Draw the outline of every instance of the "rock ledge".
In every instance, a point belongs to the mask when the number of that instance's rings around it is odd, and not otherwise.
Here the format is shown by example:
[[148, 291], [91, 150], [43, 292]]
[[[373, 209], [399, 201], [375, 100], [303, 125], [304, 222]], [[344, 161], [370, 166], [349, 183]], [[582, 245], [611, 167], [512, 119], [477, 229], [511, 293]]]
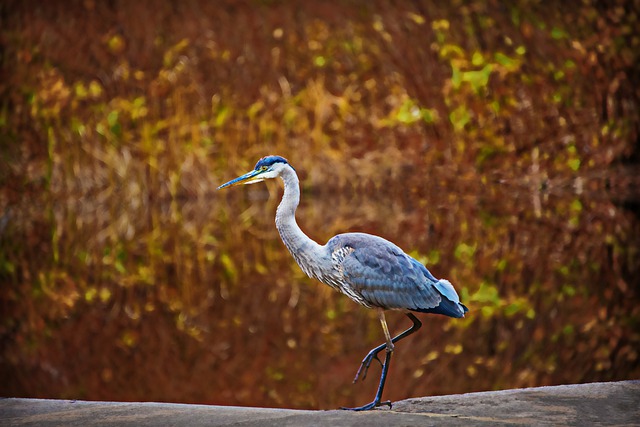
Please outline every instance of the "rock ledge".
[[321, 411], [160, 403], [100, 402], [13, 398], [0, 399], [0, 426], [93, 426], [127, 425], [144, 426], [172, 425], [207, 426], [302, 426], [309, 425], [354, 426], [364, 425], [371, 426], [406, 425], [416, 426], [487, 425], [640, 425], [640, 381], [627, 381], [519, 389], [445, 396], [416, 398], [395, 402], [392, 410], [382, 409], [361, 413], [337, 410]]

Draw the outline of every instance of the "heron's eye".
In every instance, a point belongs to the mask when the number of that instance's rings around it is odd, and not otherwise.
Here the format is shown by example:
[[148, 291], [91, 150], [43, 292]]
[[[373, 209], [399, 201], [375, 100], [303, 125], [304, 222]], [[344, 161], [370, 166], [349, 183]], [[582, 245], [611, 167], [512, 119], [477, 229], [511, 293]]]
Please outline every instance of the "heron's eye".
[[263, 171], [265, 171], [269, 168], [266, 166], [261, 166], [260, 170]]

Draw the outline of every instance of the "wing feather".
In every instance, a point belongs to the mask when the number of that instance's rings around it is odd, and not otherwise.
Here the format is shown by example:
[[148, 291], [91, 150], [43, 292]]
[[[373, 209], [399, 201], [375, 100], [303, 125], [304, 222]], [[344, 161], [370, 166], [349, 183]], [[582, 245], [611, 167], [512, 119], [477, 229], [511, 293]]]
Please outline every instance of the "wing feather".
[[376, 236], [358, 233], [351, 233], [336, 236], [329, 244], [346, 246], [350, 248], [347, 255], [341, 261], [340, 268], [345, 282], [370, 305], [390, 309], [406, 309], [418, 311], [428, 311], [439, 306], [443, 297], [434, 284], [438, 282], [423, 265], [403, 252], [400, 248], [388, 241]]

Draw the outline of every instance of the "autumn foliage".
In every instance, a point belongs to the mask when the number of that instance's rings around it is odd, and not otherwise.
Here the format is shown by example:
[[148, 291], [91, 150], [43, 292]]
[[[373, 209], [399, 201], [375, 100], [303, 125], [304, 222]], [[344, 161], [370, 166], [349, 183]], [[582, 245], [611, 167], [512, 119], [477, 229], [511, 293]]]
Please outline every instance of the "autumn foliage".
[[[303, 274], [280, 242], [272, 220], [282, 190], [276, 181], [217, 193], [216, 186], [252, 168], [263, 154], [286, 156], [300, 174], [303, 196], [297, 216], [304, 231], [321, 243], [341, 231], [366, 231], [390, 239], [455, 285], [470, 311], [462, 321], [423, 315], [424, 329], [397, 346], [384, 397], [394, 400], [415, 396], [640, 377], [640, 248], [638, 134], [640, 127], [638, 1], [535, 2], [463, 1], [364, 2], [250, 1], [71, 1], [5, 1], [0, 7], [2, 45], [0, 93], [0, 395], [53, 398], [164, 401], [325, 409], [369, 402], [376, 388], [377, 365], [364, 383], [350, 384], [361, 358], [384, 339], [375, 315]], [[409, 327], [403, 315], [387, 315], [394, 332]]]

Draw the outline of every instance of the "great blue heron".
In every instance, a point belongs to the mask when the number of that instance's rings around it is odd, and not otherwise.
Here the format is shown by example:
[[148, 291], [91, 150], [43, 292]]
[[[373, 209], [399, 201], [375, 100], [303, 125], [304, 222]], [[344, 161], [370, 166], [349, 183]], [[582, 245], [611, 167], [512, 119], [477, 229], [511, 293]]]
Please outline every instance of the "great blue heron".
[[[276, 212], [276, 226], [284, 243], [300, 267], [307, 275], [320, 281], [343, 293], [362, 306], [376, 309], [387, 342], [372, 349], [362, 361], [354, 379], [354, 384], [360, 377], [365, 378], [369, 367], [375, 358], [382, 366], [381, 377], [374, 400], [366, 405], [354, 408], [342, 408], [359, 411], [372, 409], [383, 404], [391, 406], [389, 401], [381, 402], [382, 395], [391, 358], [395, 343], [417, 331], [423, 325], [412, 312], [433, 313], [461, 319], [468, 310], [461, 302], [454, 288], [449, 281], [435, 278], [424, 265], [405, 253], [396, 245], [378, 236], [362, 233], [347, 233], [334, 236], [323, 247], [305, 235], [296, 222], [295, 213], [300, 200], [299, 180], [294, 169], [285, 158], [278, 156], [266, 156], [258, 161], [253, 170], [222, 185], [218, 189], [237, 185], [254, 183], [280, 176], [284, 183], [284, 194]], [[384, 310], [402, 310], [414, 324], [409, 328], [392, 339], [385, 319]], [[380, 361], [378, 354], [383, 350], [387, 350], [384, 362]]]

